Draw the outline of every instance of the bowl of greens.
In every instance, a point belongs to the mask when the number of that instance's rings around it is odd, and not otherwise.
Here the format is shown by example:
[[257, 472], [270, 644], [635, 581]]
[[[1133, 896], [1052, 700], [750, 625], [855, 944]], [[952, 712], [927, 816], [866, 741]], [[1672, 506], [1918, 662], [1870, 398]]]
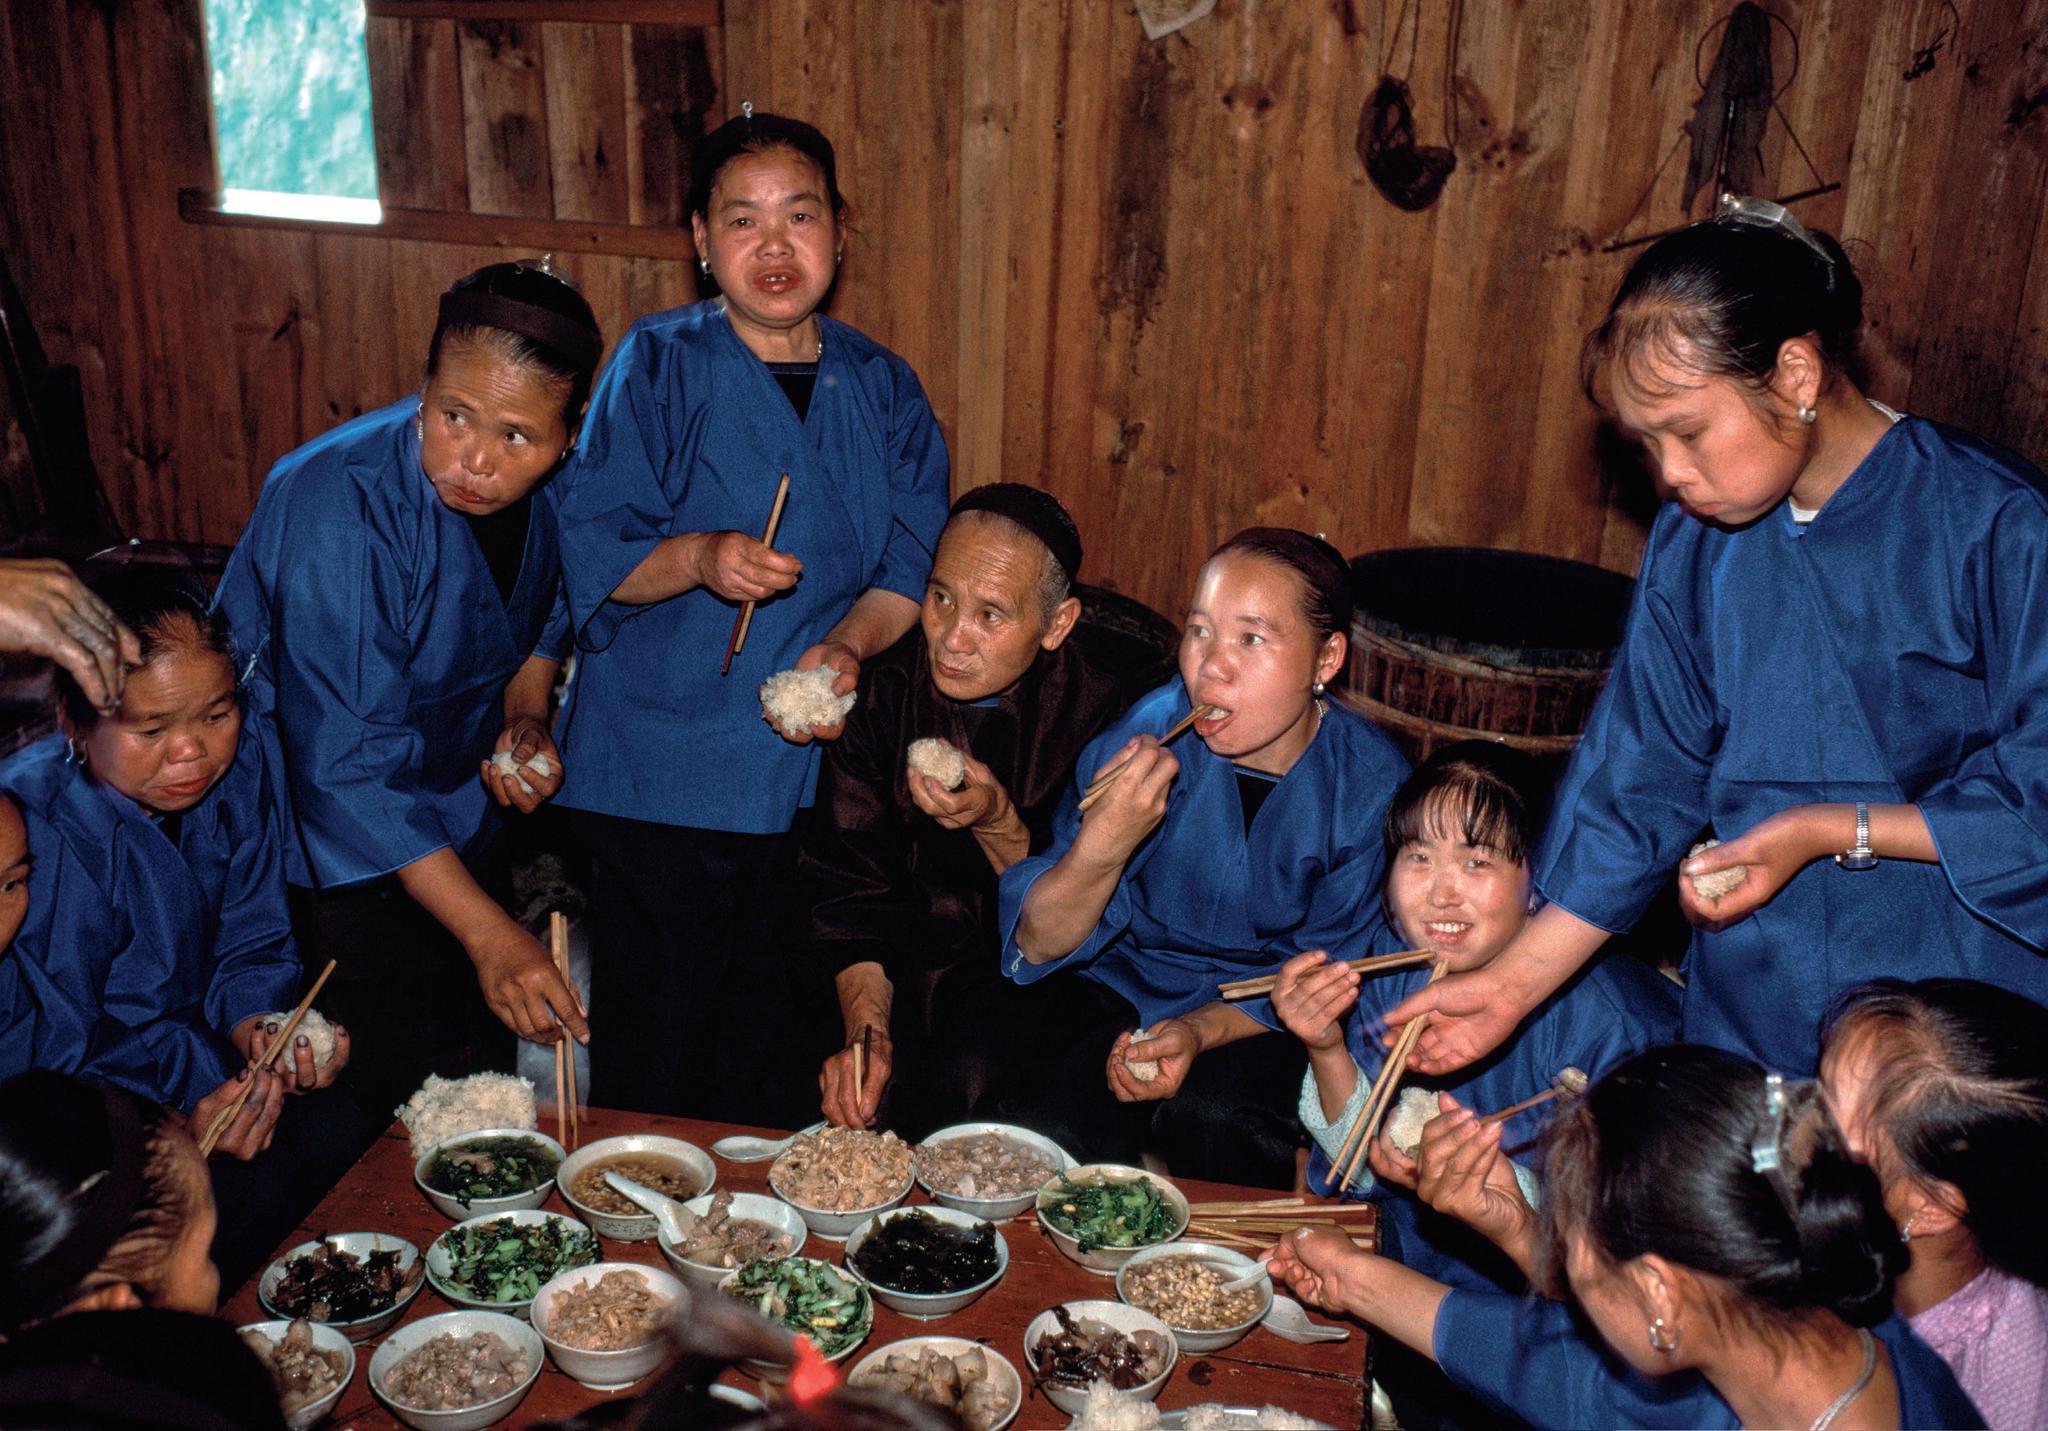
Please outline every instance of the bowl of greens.
[[441, 1141], [415, 1162], [415, 1183], [439, 1211], [452, 1220], [459, 1221], [497, 1213], [536, 1208], [546, 1201], [566, 1152], [558, 1142], [536, 1131], [512, 1128], [493, 1128], [474, 1131]]
[[1049, 1181], [1037, 1192], [1037, 1219], [1062, 1253], [1085, 1269], [1111, 1276], [1138, 1250], [1172, 1241], [1185, 1232], [1191, 1216], [1187, 1198], [1167, 1179], [1138, 1168], [1111, 1164], [1081, 1165]]
[[[826, 1261], [799, 1256], [752, 1261], [726, 1275], [718, 1285], [721, 1292], [756, 1309], [773, 1322], [807, 1338], [828, 1361], [839, 1361], [855, 1350], [872, 1330], [873, 1308], [868, 1287]], [[788, 1377], [790, 1366], [751, 1358], [741, 1361], [741, 1368], [758, 1379], [778, 1382]]]
[[536, 1292], [559, 1273], [593, 1264], [601, 1257], [598, 1239], [585, 1225], [562, 1214], [536, 1210], [523, 1210], [462, 1221], [437, 1238], [427, 1251], [427, 1277], [437, 1292], [459, 1307], [506, 1313], [525, 1318]]

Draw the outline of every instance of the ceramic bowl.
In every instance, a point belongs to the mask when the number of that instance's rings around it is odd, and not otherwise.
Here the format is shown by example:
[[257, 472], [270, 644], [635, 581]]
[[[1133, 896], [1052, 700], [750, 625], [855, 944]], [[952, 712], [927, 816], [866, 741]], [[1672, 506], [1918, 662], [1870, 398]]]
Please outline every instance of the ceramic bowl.
[[886, 1199], [865, 1207], [840, 1211], [813, 1206], [787, 1195], [777, 1185], [772, 1167], [769, 1176], [769, 1187], [774, 1194], [799, 1212], [810, 1231], [822, 1238], [833, 1241], [844, 1241], [853, 1231], [878, 1214], [902, 1203], [914, 1186], [915, 1170], [914, 1161], [912, 1167], [903, 1179], [901, 1187]]
[[1023, 1399], [1023, 1381], [1015, 1365], [993, 1348], [961, 1337], [926, 1335], [901, 1339], [874, 1350], [853, 1365], [848, 1376], [848, 1385], [862, 1387], [867, 1374], [877, 1371], [891, 1354], [901, 1353], [914, 1356], [926, 1350], [949, 1356], [957, 1356], [977, 1349], [986, 1356], [990, 1379], [1005, 1392], [1009, 1409], [988, 1430], [1001, 1431], [1017, 1418]]
[[[290, 1431], [308, 1431], [330, 1413], [353, 1378], [357, 1361], [354, 1347], [345, 1334], [330, 1325], [309, 1323], [314, 1344], [317, 1349], [341, 1354], [342, 1366], [336, 1386], [329, 1392], [286, 1416], [285, 1423]], [[237, 1329], [242, 1333], [258, 1332], [279, 1343], [284, 1341], [292, 1324], [287, 1319], [246, 1324]]]
[[299, 1256], [313, 1253], [326, 1246], [366, 1259], [374, 1251], [397, 1251], [400, 1273], [414, 1273], [405, 1289], [391, 1306], [357, 1319], [319, 1323], [340, 1332], [351, 1342], [363, 1342], [377, 1335], [397, 1321], [425, 1283], [425, 1276], [416, 1274], [422, 1257], [417, 1246], [404, 1238], [382, 1233], [357, 1232], [332, 1235], [322, 1240], [303, 1243], [286, 1252], [267, 1267], [258, 1283], [259, 1301], [266, 1312], [277, 1318], [289, 1320], [295, 1313], [277, 1304], [273, 1296], [289, 1262]]
[[711, 1192], [716, 1182], [716, 1168], [709, 1154], [685, 1140], [652, 1134], [635, 1134], [605, 1138], [586, 1145], [562, 1161], [554, 1182], [562, 1197], [594, 1231], [606, 1239], [635, 1242], [655, 1240], [658, 1222], [653, 1214], [639, 1211], [629, 1214], [601, 1212], [570, 1192], [576, 1179], [595, 1164], [631, 1155], [673, 1163], [696, 1187], [690, 1198]]
[[590, 1389], [610, 1392], [632, 1385], [663, 1365], [673, 1350], [658, 1326], [642, 1344], [613, 1350], [594, 1350], [573, 1346], [559, 1340], [554, 1331], [554, 1308], [556, 1296], [597, 1281], [610, 1272], [624, 1272], [643, 1279], [653, 1293], [674, 1307], [685, 1295], [684, 1285], [669, 1272], [639, 1263], [603, 1262], [559, 1274], [540, 1288], [532, 1302], [529, 1320], [559, 1368], [570, 1377]]
[[863, 1275], [853, 1262], [858, 1249], [888, 1221], [921, 1212], [943, 1223], [970, 1229], [987, 1224], [985, 1219], [951, 1208], [930, 1206], [914, 1208], [898, 1208], [878, 1215], [854, 1231], [845, 1244], [843, 1263], [849, 1274], [868, 1285], [876, 1299], [889, 1308], [915, 1320], [931, 1320], [950, 1315], [973, 1303], [999, 1282], [1009, 1269], [1008, 1246], [999, 1228], [994, 1234], [997, 1263], [995, 1272], [977, 1284], [954, 1292], [922, 1294], [896, 1290]]
[[[468, 1310], [428, 1316], [399, 1328], [378, 1347], [370, 1360], [368, 1375], [371, 1389], [399, 1420], [418, 1431], [478, 1431], [508, 1417], [524, 1400], [539, 1375], [545, 1360], [543, 1341], [528, 1323], [502, 1313]], [[391, 1396], [385, 1389], [385, 1380], [393, 1368], [419, 1346], [437, 1336], [450, 1335], [463, 1339], [482, 1332], [492, 1333], [526, 1356], [529, 1371], [517, 1388], [483, 1404], [458, 1409], [434, 1410], [407, 1405]]]
[[1134, 1247], [1102, 1247], [1084, 1252], [1077, 1238], [1053, 1225], [1045, 1215], [1055, 1196], [1054, 1189], [1062, 1179], [1056, 1177], [1036, 1194], [1038, 1221], [1062, 1253], [1081, 1266], [1102, 1275], [1111, 1275], [1144, 1246], [1163, 1245], [1180, 1237], [1190, 1221], [1190, 1205], [1185, 1195], [1166, 1178], [1135, 1167], [1111, 1164], [1091, 1164], [1077, 1167], [1061, 1176], [1077, 1184], [1146, 1180], [1158, 1188], [1174, 1221], [1171, 1233], [1160, 1242]]
[[[951, 1139], [972, 1137], [993, 1133], [1025, 1145], [1050, 1157], [1057, 1171], [1068, 1171], [1076, 1166], [1075, 1160], [1052, 1140], [1021, 1126], [992, 1122], [973, 1122], [949, 1126], [932, 1133], [918, 1145], [921, 1150]], [[998, 1198], [970, 1197], [937, 1188], [925, 1178], [920, 1166], [917, 1177], [918, 1182], [939, 1205], [974, 1214], [986, 1221], [999, 1222], [1022, 1213], [1033, 1206], [1037, 1191], [1036, 1186], [1012, 1196]]]
[[[1127, 1335], [1144, 1329], [1160, 1334], [1167, 1344], [1167, 1359], [1162, 1371], [1146, 1382], [1129, 1390], [1129, 1394], [1154, 1401], [1172, 1373], [1180, 1351], [1174, 1333], [1163, 1321], [1142, 1310], [1120, 1302], [1087, 1300], [1064, 1303], [1065, 1309], [1076, 1322], [1099, 1322]], [[1058, 1330], [1059, 1322], [1050, 1308], [1033, 1319], [1024, 1333], [1024, 1364], [1028, 1369], [1036, 1365], [1035, 1349], [1040, 1338]], [[1040, 1382], [1040, 1389], [1056, 1407], [1073, 1417], [1079, 1414], [1086, 1400], [1086, 1390], [1055, 1386]]]
[[[464, 1220], [430, 1244], [426, 1254], [427, 1278], [443, 1298], [459, 1307], [505, 1314], [524, 1319], [531, 1305], [531, 1298], [500, 1302], [481, 1300], [453, 1285], [454, 1260], [449, 1244], [468, 1229], [491, 1224], [511, 1223], [523, 1226], [537, 1226], [549, 1223], [559, 1224], [564, 1235], [589, 1232], [582, 1223], [563, 1214], [532, 1209]], [[600, 1255], [593, 1236], [590, 1256], [580, 1265], [587, 1266], [596, 1262]], [[574, 1268], [558, 1266], [556, 1275]]]
[[[1150, 1262], [1184, 1256], [1215, 1264], [1226, 1280], [1250, 1272], [1258, 1265], [1255, 1259], [1241, 1252], [1217, 1244], [1189, 1241], [1178, 1241], [1141, 1250], [1128, 1259], [1116, 1275], [1117, 1296], [1128, 1303], [1132, 1302], [1126, 1283], [1136, 1269]], [[1229, 1327], [1210, 1329], [1173, 1328], [1181, 1352], [1191, 1354], [1214, 1352], [1237, 1342], [1262, 1320], [1271, 1309], [1274, 1292], [1270, 1279], [1263, 1279], [1248, 1289], [1257, 1295], [1257, 1311], [1250, 1317]]]
[[543, 1204], [555, 1186], [552, 1178], [544, 1178], [534, 1187], [522, 1192], [495, 1198], [472, 1198], [466, 1206], [452, 1194], [438, 1190], [427, 1183], [426, 1174], [434, 1158], [443, 1153], [477, 1141], [498, 1138], [515, 1138], [532, 1140], [547, 1151], [559, 1167], [565, 1156], [561, 1143], [533, 1129], [495, 1128], [477, 1130], [444, 1140], [414, 1162], [414, 1181], [426, 1198], [445, 1216], [456, 1222], [496, 1213], [537, 1208]]
[[[873, 1329], [873, 1308], [871, 1292], [866, 1284], [821, 1259], [792, 1258], [774, 1260], [805, 1261], [826, 1269], [852, 1282], [859, 1300], [855, 1326], [858, 1334], [825, 1360], [833, 1362], [840, 1361], [851, 1355], [866, 1339]], [[745, 1358], [738, 1367], [747, 1374], [765, 1382], [780, 1383], [786, 1379], [791, 1369], [788, 1365], [755, 1358]], [[727, 1295], [745, 1268], [738, 1268], [728, 1273], [721, 1279], [718, 1290], [721, 1295]], [[805, 1330], [801, 1326], [786, 1328], [799, 1333]], [[739, 1297], [752, 1307], [753, 1302]]]
[[[762, 1194], [741, 1192], [732, 1194], [730, 1213], [733, 1217], [760, 1222], [775, 1228], [791, 1239], [789, 1255], [800, 1254], [808, 1237], [809, 1230], [802, 1215], [793, 1207], [779, 1199]], [[661, 1252], [673, 1270], [694, 1291], [715, 1291], [720, 1282], [733, 1268], [717, 1264], [690, 1261], [681, 1255], [674, 1244], [663, 1235], [657, 1239]], [[709, 1212], [713, 1194], [707, 1194], [683, 1204], [688, 1210], [701, 1216]]]

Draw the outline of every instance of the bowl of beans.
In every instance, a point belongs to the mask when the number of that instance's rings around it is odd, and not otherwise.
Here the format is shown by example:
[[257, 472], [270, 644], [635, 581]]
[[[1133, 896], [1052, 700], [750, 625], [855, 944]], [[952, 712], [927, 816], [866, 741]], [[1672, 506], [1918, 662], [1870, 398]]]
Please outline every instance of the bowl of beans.
[[656, 1218], [607, 1183], [606, 1175], [613, 1172], [682, 1203], [710, 1191], [716, 1180], [715, 1164], [707, 1152], [684, 1140], [654, 1134], [635, 1134], [605, 1138], [588, 1144], [563, 1160], [554, 1180], [562, 1196], [602, 1238], [623, 1241], [653, 1241], [657, 1233]]
[[1171, 1328], [1183, 1353], [1214, 1353], [1238, 1341], [1265, 1317], [1272, 1305], [1274, 1291], [1269, 1278], [1235, 1291], [1222, 1291], [1223, 1284], [1253, 1270], [1259, 1264], [1245, 1254], [1220, 1245], [1183, 1241], [1145, 1249], [1133, 1255], [1117, 1272], [1116, 1289], [1122, 1301], [1154, 1315]]

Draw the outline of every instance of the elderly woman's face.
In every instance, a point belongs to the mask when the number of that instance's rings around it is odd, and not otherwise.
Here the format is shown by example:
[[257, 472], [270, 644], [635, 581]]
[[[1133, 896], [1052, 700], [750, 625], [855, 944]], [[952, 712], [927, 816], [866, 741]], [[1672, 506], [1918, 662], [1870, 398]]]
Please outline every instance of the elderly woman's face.
[[708, 261], [736, 327], [782, 331], [808, 320], [831, 288], [839, 254], [839, 234], [822, 170], [813, 160], [786, 146], [736, 157], [720, 171], [711, 189], [708, 211], [691, 219], [698, 251]]
[[469, 515], [489, 515], [526, 496], [557, 465], [570, 439], [562, 411], [567, 381], [508, 360], [484, 346], [450, 342], [443, 346], [437, 370], [423, 394], [421, 417], [422, 466], [441, 501], [452, 510]]
[[1030, 669], [1041, 647], [1053, 649], [1065, 638], [1067, 624], [1053, 629], [1041, 607], [1039, 589], [1046, 551], [1034, 538], [1007, 538], [997, 525], [957, 519], [947, 525], [936, 554], [921, 613], [933, 682], [943, 695], [957, 701], [978, 701], [1005, 692]]

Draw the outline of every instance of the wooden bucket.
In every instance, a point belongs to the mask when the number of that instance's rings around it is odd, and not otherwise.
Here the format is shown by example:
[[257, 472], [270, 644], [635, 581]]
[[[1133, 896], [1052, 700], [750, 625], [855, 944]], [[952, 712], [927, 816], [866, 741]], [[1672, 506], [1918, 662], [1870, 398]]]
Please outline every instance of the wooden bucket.
[[1338, 696], [1347, 706], [1377, 722], [1418, 762], [1442, 745], [1474, 738], [1500, 741], [1537, 756], [1561, 758], [1574, 746], [1607, 675], [1624, 624], [1633, 580], [1583, 563], [1526, 553], [1478, 548], [1412, 548], [1369, 553], [1350, 562], [1356, 606], [1344, 689]]

